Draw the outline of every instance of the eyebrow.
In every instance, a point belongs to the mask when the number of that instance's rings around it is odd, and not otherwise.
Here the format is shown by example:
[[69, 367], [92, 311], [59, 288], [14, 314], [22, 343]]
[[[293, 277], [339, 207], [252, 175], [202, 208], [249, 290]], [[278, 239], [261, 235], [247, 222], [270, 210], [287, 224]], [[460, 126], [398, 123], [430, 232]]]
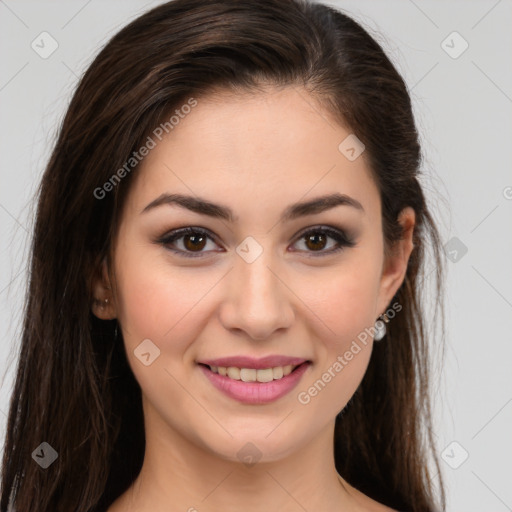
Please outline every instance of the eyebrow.
[[[145, 213], [161, 205], [176, 205], [202, 215], [234, 222], [238, 221], [238, 216], [235, 216], [229, 207], [211, 202], [203, 198], [179, 194], [172, 194], [164, 193], [148, 204], [141, 212], [141, 214]], [[345, 194], [334, 193], [333, 194], [321, 196], [308, 201], [295, 203], [287, 207], [282, 214], [280, 220], [284, 222], [308, 215], [317, 214], [335, 207], [344, 205], [352, 207], [364, 213], [364, 209], [361, 203], [355, 199]]]

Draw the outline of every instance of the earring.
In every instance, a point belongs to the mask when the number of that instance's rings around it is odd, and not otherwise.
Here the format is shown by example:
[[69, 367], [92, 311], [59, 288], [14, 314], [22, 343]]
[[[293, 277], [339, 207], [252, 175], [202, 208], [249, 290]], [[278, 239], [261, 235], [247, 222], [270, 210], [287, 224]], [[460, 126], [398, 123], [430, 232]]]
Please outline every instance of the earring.
[[[377, 320], [375, 324], [375, 330], [374, 341], [380, 341], [386, 334], [387, 328], [386, 330], [386, 325], [389, 321], [389, 319], [385, 313], [383, 313]], [[382, 320], [380, 319], [382, 316]]]
[[100, 308], [104, 309], [108, 305], [109, 301], [109, 299], [107, 298], [102, 300], [100, 299], [94, 299], [94, 301]]
[[93, 303], [97, 305], [99, 308], [103, 309], [107, 307], [109, 302], [109, 299], [107, 298], [102, 300], [100, 299], [94, 298], [93, 301]]

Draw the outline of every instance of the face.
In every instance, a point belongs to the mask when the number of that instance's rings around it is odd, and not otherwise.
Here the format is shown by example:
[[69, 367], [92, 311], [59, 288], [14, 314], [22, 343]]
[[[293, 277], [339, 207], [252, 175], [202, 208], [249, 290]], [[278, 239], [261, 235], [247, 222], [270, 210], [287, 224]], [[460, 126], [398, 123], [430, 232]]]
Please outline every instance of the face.
[[[149, 152], [136, 172], [125, 206], [115, 246], [115, 278], [116, 294], [110, 315], [116, 316], [121, 327], [129, 363], [142, 390], [146, 419], [225, 460], [238, 460], [250, 441], [257, 449], [262, 460], [276, 460], [304, 447], [329, 426], [351, 398], [363, 378], [371, 355], [373, 327], [378, 316], [385, 311], [403, 279], [412, 244], [400, 246], [394, 259], [385, 262], [379, 194], [365, 161], [365, 155], [349, 160], [338, 146], [351, 132], [332, 121], [305, 91], [287, 88], [254, 95], [217, 95], [197, 99], [197, 105]], [[243, 367], [244, 379], [276, 380], [267, 383], [236, 380], [238, 370], [228, 370], [226, 377], [199, 363], [229, 357], [263, 358], [269, 356], [295, 358], [261, 362], [269, 370], [257, 372], [254, 362], [221, 362], [220, 367]], [[300, 209], [296, 204], [309, 203], [323, 196], [345, 197], [345, 201], [333, 200]], [[281, 368], [291, 362], [293, 368], [302, 361], [307, 362], [280, 380]], [[172, 202], [168, 196], [177, 194], [191, 197], [187, 204]], [[207, 207], [197, 208], [200, 200], [219, 205]]]

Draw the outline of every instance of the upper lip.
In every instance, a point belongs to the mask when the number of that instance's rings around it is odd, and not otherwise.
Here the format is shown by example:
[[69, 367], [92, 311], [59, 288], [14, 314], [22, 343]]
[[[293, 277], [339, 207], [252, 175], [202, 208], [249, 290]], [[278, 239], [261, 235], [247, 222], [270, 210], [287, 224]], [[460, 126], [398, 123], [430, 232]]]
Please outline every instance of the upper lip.
[[211, 366], [224, 367], [234, 367], [252, 369], [263, 369], [290, 365], [295, 366], [301, 364], [309, 360], [298, 357], [290, 357], [282, 355], [271, 355], [261, 358], [255, 358], [247, 356], [240, 356], [224, 357], [216, 359], [202, 360], [199, 363]]

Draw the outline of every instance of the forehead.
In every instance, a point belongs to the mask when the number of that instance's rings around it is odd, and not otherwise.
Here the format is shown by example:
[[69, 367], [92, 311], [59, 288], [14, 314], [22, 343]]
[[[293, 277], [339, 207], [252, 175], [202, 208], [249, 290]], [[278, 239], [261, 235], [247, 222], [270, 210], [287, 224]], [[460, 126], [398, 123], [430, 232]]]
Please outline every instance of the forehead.
[[378, 192], [366, 164], [364, 152], [354, 160], [349, 160], [339, 145], [351, 135], [350, 129], [339, 124], [303, 89], [287, 87], [259, 93], [240, 93], [220, 92], [196, 98], [197, 106], [179, 111], [170, 130], [160, 140], [154, 137], [155, 145], [141, 163], [133, 186], [136, 203], [147, 202], [164, 193], [180, 192], [213, 199], [224, 204], [230, 204], [235, 211], [249, 203], [274, 204], [285, 204], [335, 191], [355, 197], [364, 204], [378, 202]]

